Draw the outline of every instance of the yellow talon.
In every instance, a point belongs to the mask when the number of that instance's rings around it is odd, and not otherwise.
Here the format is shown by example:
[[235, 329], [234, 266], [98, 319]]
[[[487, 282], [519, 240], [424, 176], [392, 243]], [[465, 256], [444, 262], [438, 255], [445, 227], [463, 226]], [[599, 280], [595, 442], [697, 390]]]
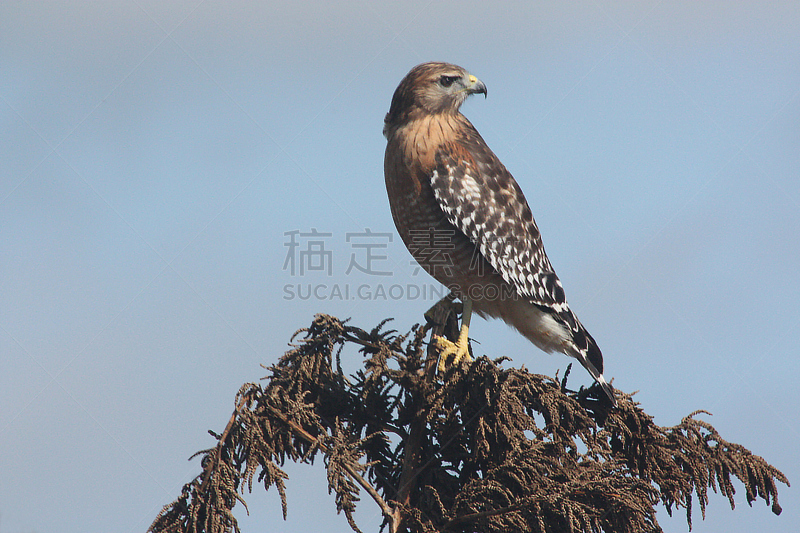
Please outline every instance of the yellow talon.
[[441, 336], [435, 336], [432, 340], [441, 351], [439, 357], [438, 369], [439, 373], [443, 373], [446, 369], [448, 357], [453, 356], [452, 365], [458, 365], [463, 358], [468, 362], [473, 361], [469, 354], [469, 340], [468, 333], [472, 310], [472, 301], [465, 298], [463, 300], [463, 307], [462, 324], [458, 339], [455, 343]]
[[455, 366], [463, 359], [470, 363], [472, 359], [469, 354], [469, 350], [468, 341], [462, 344], [458, 343], [454, 343], [442, 337], [436, 336], [433, 340], [436, 345], [441, 351], [439, 357], [438, 369], [439, 373], [445, 372], [448, 358], [453, 355], [451, 366]]

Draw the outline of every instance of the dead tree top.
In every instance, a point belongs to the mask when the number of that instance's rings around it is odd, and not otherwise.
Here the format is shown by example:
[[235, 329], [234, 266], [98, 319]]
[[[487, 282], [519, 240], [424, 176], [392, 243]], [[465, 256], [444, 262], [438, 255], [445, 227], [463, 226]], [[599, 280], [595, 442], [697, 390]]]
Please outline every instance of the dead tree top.
[[[618, 407], [611, 407], [598, 387], [575, 391], [567, 389], [567, 373], [559, 380], [517, 368], [502, 369], [502, 359], [477, 358], [473, 363], [452, 368], [443, 376], [435, 376], [436, 354], [426, 348], [430, 326], [416, 326], [404, 336], [385, 329], [386, 320], [367, 332], [328, 315], [318, 315], [309, 328], [295, 333], [296, 343], [269, 371], [264, 384], [248, 383], [239, 390], [232, 417], [213, 448], [199, 452], [203, 472], [184, 487], [181, 496], [162, 510], [148, 531], [154, 532], [240, 532], [231, 510], [255, 484], [278, 489], [285, 518], [288, 506], [282, 466], [286, 460], [311, 462], [321, 454], [337, 510], [343, 512], [352, 529], [357, 532], [356, 504], [365, 494], [379, 506], [390, 532], [505, 531], [608, 533], [659, 531], [655, 508], [662, 504], [668, 513], [683, 508], [690, 528], [694, 501], [704, 517], [710, 489], [723, 494], [734, 508], [736, 478], [744, 487], [748, 505], [760, 498], [779, 515], [776, 482], [789, 483], [785, 476], [762, 458], [722, 438], [713, 427], [698, 417], [705, 412], [692, 412], [673, 427], [658, 427], [630, 396], [618, 391]], [[356, 348], [363, 356], [363, 367], [350, 377], [341, 372], [341, 350]], [[453, 320], [444, 315], [439, 330], [453, 331]]]

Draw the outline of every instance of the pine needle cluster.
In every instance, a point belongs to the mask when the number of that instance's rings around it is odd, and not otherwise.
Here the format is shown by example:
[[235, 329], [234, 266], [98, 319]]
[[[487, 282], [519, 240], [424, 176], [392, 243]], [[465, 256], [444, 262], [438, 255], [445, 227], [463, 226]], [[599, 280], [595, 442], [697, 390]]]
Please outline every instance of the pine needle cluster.
[[[505, 532], [510, 531], [599, 533], [659, 532], [655, 508], [662, 504], [670, 515], [676, 509], [685, 509], [690, 530], [694, 500], [698, 502], [704, 517], [710, 489], [723, 494], [734, 508], [734, 477], [743, 484], [748, 505], [760, 498], [779, 515], [776, 482], [789, 483], [781, 472], [741, 446], [726, 441], [694, 412], [673, 427], [659, 427], [628, 395], [618, 392], [618, 407], [612, 407], [597, 387], [575, 391], [567, 389], [567, 373], [559, 380], [515, 368], [501, 369], [502, 359], [478, 358], [474, 363], [451, 367], [443, 376], [436, 376], [436, 353], [425, 342], [431, 330], [453, 334], [455, 321], [448, 309], [439, 309], [432, 322], [441, 326], [416, 326], [405, 336], [385, 328], [385, 320], [369, 332], [330, 316], [318, 315], [310, 327], [294, 334], [303, 336], [270, 370], [264, 385], [249, 382], [240, 389], [230, 421], [213, 448], [199, 452], [203, 472], [183, 487], [180, 497], [163, 509], [148, 530], [153, 533], [180, 532], [226, 533], [240, 530], [231, 510], [255, 484], [278, 489], [285, 519], [287, 511], [285, 460], [308, 462], [321, 455], [336, 508], [357, 533], [356, 505], [366, 493], [380, 508], [389, 532]], [[354, 347], [363, 355], [363, 368], [350, 377], [341, 372], [341, 350]]]

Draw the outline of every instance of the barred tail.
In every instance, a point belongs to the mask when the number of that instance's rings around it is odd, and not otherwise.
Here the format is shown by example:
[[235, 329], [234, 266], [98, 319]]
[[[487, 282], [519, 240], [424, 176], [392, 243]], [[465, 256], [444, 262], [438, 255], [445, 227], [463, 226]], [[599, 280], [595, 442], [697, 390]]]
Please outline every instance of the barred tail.
[[578, 329], [575, 333], [574, 338], [577, 350], [575, 354], [570, 354], [577, 358], [579, 361], [601, 387], [614, 406], [616, 406], [616, 400], [613, 387], [606, 381], [603, 375], [603, 359], [602, 354], [594, 339], [576, 319]]

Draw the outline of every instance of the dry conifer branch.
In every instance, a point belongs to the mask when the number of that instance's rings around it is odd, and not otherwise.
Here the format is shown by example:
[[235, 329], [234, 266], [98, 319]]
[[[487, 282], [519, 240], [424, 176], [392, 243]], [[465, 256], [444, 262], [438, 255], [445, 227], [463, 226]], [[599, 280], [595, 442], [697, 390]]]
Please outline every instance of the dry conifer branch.
[[[195, 454], [202, 456], [200, 476], [185, 485], [178, 500], [164, 507], [150, 527], [149, 532], [240, 532], [232, 509], [255, 482], [278, 490], [285, 519], [287, 511], [286, 475], [281, 466], [285, 460], [311, 462], [321, 454], [337, 510], [344, 513], [353, 531], [358, 531], [354, 513], [362, 489], [378, 504], [390, 533], [451, 531], [622, 532], [661, 531], [656, 519], [656, 506], [661, 503], [671, 515], [673, 509], [684, 508], [691, 528], [693, 498], [697, 498], [704, 518], [710, 488], [735, 504], [734, 477], [743, 483], [748, 505], [760, 498], [779, 515], [776, 481], [789, 485], [784, 474], [741, 446], [724, 440], [712, 426], [698, 418], [702, 411], [689, 414], [675, 427], [660, 427], [627, 395], [620, 393], [617, 408], [611, 408], [599, 388], [568, 390], [566, 372], [561, 381], [514, 368], [504, 369], [486, 357], [449, 369], [442, 378], [436, 376], [437, 352], [426, 347], [430, 332], [455, 337], [457, 330], [452, 307], [442, 306], [429, 315], [432, 323], [403, 335], [385, 329], [386, 320], [368, 332], [326, 315], [318, 315], [299, 341], [270, 370], [265, 385], [246, 383], [237, 394], [234, 413], [213, 448]], [[345, 377], [338, 362], [342, 349], [357, 349], [363, 356], [363, 369]]]
[[[394, 512], [385, 502], [376, 489], [362, 477], [351, 464], [345, 463], [344, 467], [349, 475], [369, 494], [380, 508], [386, 518], [394, 519]], [[269, 410], [278, 418], [282, 420], [299, 436], [304, 439], [310, 444], [317, 442], [317, 440], [302, 428], [289, 419], [281, 412], [277, 410], [272, 406], [268, 406]], [[322, 451], [327, 453], [329, 450], [325, 444], [320, 443], [319, 447]]]

